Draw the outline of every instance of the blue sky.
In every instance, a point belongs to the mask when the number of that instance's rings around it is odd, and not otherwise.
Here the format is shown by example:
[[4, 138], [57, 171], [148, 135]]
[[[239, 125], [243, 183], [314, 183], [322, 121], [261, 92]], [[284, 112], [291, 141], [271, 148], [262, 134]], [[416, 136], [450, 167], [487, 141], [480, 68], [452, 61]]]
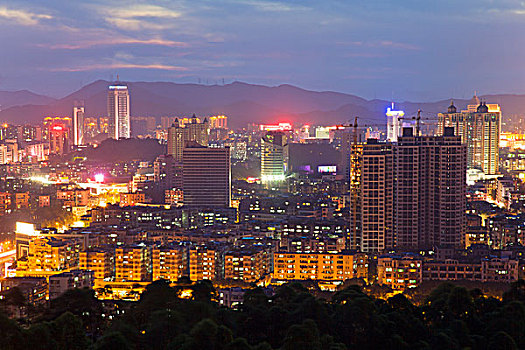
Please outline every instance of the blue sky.
[[59, 97], [97, 79], [110, 79], [118, 73], [123, 81], [161, 81], [215, 83], [239, 81], [269, 85], [290, 84], [313, 90], [330, 90], [351, 93], [367, 98], [427, 101], [453, 97], [471, 97], [475, 89], [481, 93], [525, 93], [525, 2], [509, 0], [405, 0], [390, 1], [372, 0], [274, 1], [239, 0], [79, 1], [56, 0], [34, 1], [17, 0], [0, 2], [0, 90], [24, 89]]

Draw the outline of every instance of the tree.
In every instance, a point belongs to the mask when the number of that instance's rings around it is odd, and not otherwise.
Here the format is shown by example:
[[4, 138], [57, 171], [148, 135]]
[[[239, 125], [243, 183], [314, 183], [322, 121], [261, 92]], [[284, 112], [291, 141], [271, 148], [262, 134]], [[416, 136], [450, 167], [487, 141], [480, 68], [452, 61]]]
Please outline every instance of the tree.
[[301, 325], [295, 324], [289, 328], [282, 347], [281, 346], [281, 350], [321, 350], [321, 343], [318, 329], [315, 323], [311, 320], [307, 318]]
[[109, 332], [97, 340], [97, 342], [93, 345], [92, 350], [127, 350], [132, 348], [130, 342], [119, 332]]
[[57, 343], [57, 349], [62, 350], [86, 349], [88, 347], [89, 343], [84, 330], [81, 320], [70, 312], [66, 312], [55, 320], [52, 324], [52, 328], [54, 331], [53, 337]]

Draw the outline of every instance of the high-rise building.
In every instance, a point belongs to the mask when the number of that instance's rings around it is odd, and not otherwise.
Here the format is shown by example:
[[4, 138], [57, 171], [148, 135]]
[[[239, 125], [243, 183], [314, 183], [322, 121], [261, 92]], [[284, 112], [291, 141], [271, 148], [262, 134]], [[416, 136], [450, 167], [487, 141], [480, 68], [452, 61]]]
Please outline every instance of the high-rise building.
[[169, 129], [168, 127], [168, 155], [173, 156], [175, 162], [181, 162], [182, 158], [183, 150], [187, 143], [193, 141], [203, 146], [208, 146], [208, 139], [209, 131], [207, 118], [201, 123], [195, 115], [187, 123], [181, 123], [177, 118]]
[[261, 178], [264, 184], [277, 184], [285, 180], [286, 162], [286, 155], [287, 137], [283, 132], [277, 131], [269, 131], [261, 139]]
[[443, 136], [413, 136], [413, 128], [404, 128], [402, 137], [398, 138], [398, 144], [394, 146], [394, 165], [395, 169], [394, 196], [394, 226], [395, 246], [402, 249], [430, 249], [436, 247], [446, 247], [461, 248], [466, 228], [466, 147], [461, 141], [461, 137], [455, 136], [453, 128], [444, 128]]
[[392, 144], [380, 142], [374, 139], [369, 139], [362, 147], [360, 170], [360, 187], [357, 193], [360, 199], [360, 203], [358, 207], [360, 211], [360, 223], [361, 231], [360, 244], [362, 252], [382, 252], [386, 249], [391, 249], [394, 245], [393, 208], [394, 168], [394, 161], [392, 148]]
[[129, 110], [130, 103], [128, 87], [125, 85], [119, 83], [109, 86], [108, 95], [108, 128], [109, 136], [115, 139], [130, 138], [130, 108]]
[[63, 155], [69, 151], [70, 143], [69, 128], [65, 125], [57, 122], [49, 126], [48, 134], [49, 146], [49, 153], [54, 154]]
[[84, 107], [82, 106], [74, 106], [73, 109], [73, 144], [76, 146], [83, 145], [84, 143]]
[[446, 113], [442, 113], [438, 114], [438, 134], [443, 135], [445, 127], [453, 127], [455, 130], [455, 134], [461, 137], [462, 142], [467, 144], [467, 169], [480, 169], [487, 175], [499, 174], [499, 140], [501, 128], [501, 111], [499, 105], [495, 104], [487, 104], [478, 100], [475, 95], [473, 102], [479, 101], [478, 107], [474, 104], [468, 105], [467, 110], [458, 112], [452, 101]]
[[404, 116], [404, 111], [398, 110], [400, 111], [394, 109], [394, 104], [392, 101], [392, 106], [388, 108], [386, 113], [387, 121], [387, 141], [392, 142], [397, 142], [398, 138], [400, 135], [403, 124], [401, 120]]
[[231, 196], [231, 178], [230, 151], [229, 147], [221, 148], [212, 148], [203, 146], [195, 142], [192, 142], [187, 144], [183, 151], [183, 193], [185, 206], [214, 207], [229, 207]]

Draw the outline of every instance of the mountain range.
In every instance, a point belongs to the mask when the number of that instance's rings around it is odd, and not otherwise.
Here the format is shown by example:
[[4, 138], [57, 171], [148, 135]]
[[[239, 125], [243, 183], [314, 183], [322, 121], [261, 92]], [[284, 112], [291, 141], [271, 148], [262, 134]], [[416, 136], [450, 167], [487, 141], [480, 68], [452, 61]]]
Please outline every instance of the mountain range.
[[[131, 116], [168, 116], [225, 114], [229, 117], [228, 124], [233, 127], [240, 127], [252, 123], [269, 123], [283, 121], [289, 121], [296, 124], [335, 124], [351, 121], [358, 115], [360, 125], [384, 125], [384, 114], [391, 101], [383, 100], [369, 100], [350, 94], [328, 91], [316, 92], [289, 85], [281, 85], [273, 87], [237, 82], [224, 85], [179, 84], [168, 82], [129, 82]], [[102, 116], [106, 115], [108, 81], [99, 80], [85, 86], [65, 97], [58, 99], [36, 94], [25, 90], [13, 92], [0, 91], [0, 121], [11, 123], [39, 122], [46, 116], [70, 116], [75, 101], [83, 101], [87, 116]], [[423, 119], [435, 119], [437, 113], [445, 111], [451, 100], [421, 103], [408, 101], [396, 103], [396, 109], [403, 109], [408, 117], [414, 116], [420, 108], [423, 114]], [[479, 96], [488, 103], [500, 103], [504, 115], [521, 115], [525, 104], [525, 95], [515, 95], [504, 94]], [[471, 100], [453, 99], [458, 109], [463, 109]]]

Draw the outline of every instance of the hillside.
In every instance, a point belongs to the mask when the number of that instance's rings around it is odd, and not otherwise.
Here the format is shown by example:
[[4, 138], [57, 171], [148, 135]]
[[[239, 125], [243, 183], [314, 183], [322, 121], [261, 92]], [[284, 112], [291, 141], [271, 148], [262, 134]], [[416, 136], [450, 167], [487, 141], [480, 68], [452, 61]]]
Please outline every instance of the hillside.
[[[288, 85], [282, 85], [273, 87], [236, 82], [224, 85], [179, 84], [168, 82], [129, 82], [131, 105], [131, 112], [133, 116], [189, 115], [195, 113], [200, 115], [217, 114], [225, 114], [229, 116], [229, 124], [233, 127], [239, 127], [251, 122], [273, 122], [287, 120], [296, 123], [343, 123], [359, 115], [362, 125], [384, 123], [384, 113], [390, 102], [383, 100], [366, 100], [355, 95], [327, 91], [321, 92], [311, 91]], [[4, 102], [5, 106], [11, 106], [0, 111], [0, 121], [19, 123], [40, 121], [45, 115], [70, 115], [74, 102], [83, 99], [86, 109], [86, 116], [101, 116], [106, 114], [107, 94], [108, 81], [98, 80], [63, 98], [56, 100], [37, 95], [22, 95]], [[404, 109], [408, 116], [416, 115], [418, 108], [422, 110], [424, 118], [434, 118], [437, 113], [446, 110], [451, 100], [442, 100], [437, 102], [421, 103], [408, 101], [396, 104], [396, 108]], [[521, 114], [525, 103], [525, 95], [491, 95], [480, 97], [490, 102], [496, 102], [502, 104], [504, 114]], [[460, 109], [464, 108], [468, 101], [456, 99], [455, 104]], [[3, 96], [0, 91], [0, 103]]]

